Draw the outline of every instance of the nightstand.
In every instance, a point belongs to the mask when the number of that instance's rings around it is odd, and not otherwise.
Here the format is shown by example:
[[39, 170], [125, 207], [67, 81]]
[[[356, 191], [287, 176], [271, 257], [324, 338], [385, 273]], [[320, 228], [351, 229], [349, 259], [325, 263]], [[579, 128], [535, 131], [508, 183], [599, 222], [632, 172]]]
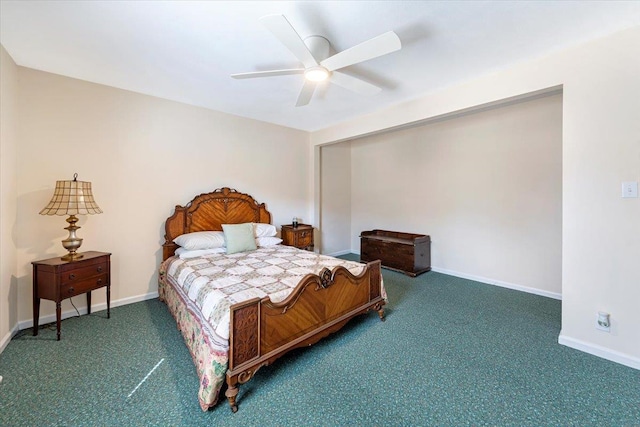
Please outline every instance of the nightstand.
[[282, 225], [281, 230], [281, 237], [284, 245], [292, 246], [309, 251], [314, 251], [314, 233], [312, 225], [298, 224], [296, 228], [290, 224], [287, 225]]
[[107, 318], [110, 318], [110, 253], [90, 251], [82, 254], [83, 258], [71, 261], [64, 261], [59, 257], [32, 262], [33, 268], [33, 335], [37, 336], [38, 330], [40, 303], [41, 298], [56, 301], [57, 340], [60, 340], [61, 314], [61, 301], [68, 298], [85, 293], [87, 297], [87, 312], [91, 314], [91, 291], [106, 286], [107, 306]]

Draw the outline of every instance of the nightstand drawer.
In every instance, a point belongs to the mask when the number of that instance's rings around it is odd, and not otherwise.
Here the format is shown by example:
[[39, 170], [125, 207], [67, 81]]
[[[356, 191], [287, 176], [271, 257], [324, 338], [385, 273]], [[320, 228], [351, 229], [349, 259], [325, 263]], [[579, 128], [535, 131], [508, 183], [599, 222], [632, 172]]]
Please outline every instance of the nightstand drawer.
[[79, 281], [75, 281], [71, 283], [62, 284], [60, 288], [60, 296], [63, 298], [67, 298], [88, 292], [107, 285], [108, 283], [108, 276], [105, 272], [105, 274], [87, 279]]
[[302, 231], [297, 234], [296, 245], [298, 247], [306, 247], [312, 245], [313, 237], [313, 232], [312, 230], [308, 230], [306, 231]]
[[103, 274], [107, 272], [108, 268], [106, 262], [103, 262], [80, 268], [76, 268], [72, 270], [61, 273], [61, 285], [75, 283], [94, 276]]

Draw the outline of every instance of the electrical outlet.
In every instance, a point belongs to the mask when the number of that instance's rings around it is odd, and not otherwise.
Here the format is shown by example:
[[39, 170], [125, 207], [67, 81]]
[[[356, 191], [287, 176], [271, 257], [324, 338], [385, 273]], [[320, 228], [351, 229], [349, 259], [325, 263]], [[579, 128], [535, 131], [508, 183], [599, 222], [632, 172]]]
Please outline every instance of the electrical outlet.
[[596, 324], [596, 329], [601, 330], [606, 332], [610, 332], [610, 314], [605, 312], [599, 312], [597, 313]]

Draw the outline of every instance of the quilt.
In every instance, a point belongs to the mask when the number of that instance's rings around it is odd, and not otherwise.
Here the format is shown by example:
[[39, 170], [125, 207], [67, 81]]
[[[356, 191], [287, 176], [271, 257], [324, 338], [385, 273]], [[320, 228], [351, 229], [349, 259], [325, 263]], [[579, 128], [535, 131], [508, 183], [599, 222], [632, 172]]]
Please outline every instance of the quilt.
[[360, 275], [366, 266], [362, 264], [302, 250], [288, 246], [279, 245], [235, 254], [211, 254], [195, 258], [183, 259], [172, 257], [163, 262], [160, 269], [159, 295], [167, 304], [175, 318], [194, 360], [200, 380], [199, 398], [201, 409], [206, 410], [216, 404], [221, 386], [224, 382], [228, 362], [230, 305], [257, 297], [262, 298], [268, 295], [273, 302], [284, 301], [306, 274], [319, 274], [324, 267], [332, 269], [338, 266], [346, 267], [353, 275]]

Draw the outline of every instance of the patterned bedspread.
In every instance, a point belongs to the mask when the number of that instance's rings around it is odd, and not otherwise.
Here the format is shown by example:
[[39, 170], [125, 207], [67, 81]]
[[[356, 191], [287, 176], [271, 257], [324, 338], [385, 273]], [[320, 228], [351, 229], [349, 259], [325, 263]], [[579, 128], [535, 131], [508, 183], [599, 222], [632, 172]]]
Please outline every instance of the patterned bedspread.
[[343, 266], [356, 276], [363, 272], [364, 264], [317, 254], [292, 247], [279, 245], [230, 255], [222, 254], [212, 254], [190, 259], [169, 258], [160, 267], [159, 297], [165, 301], [176, 320], [194, 359], [200, 379], [199, 401], [203, 411], [216, 404], [227, 369], [229, 340], [230, 305], [253, 298], [269, 296], [273, 302], [283, 301], [306, 274], [319, 274], [324, 267], [331, 269], [337, 266]]

